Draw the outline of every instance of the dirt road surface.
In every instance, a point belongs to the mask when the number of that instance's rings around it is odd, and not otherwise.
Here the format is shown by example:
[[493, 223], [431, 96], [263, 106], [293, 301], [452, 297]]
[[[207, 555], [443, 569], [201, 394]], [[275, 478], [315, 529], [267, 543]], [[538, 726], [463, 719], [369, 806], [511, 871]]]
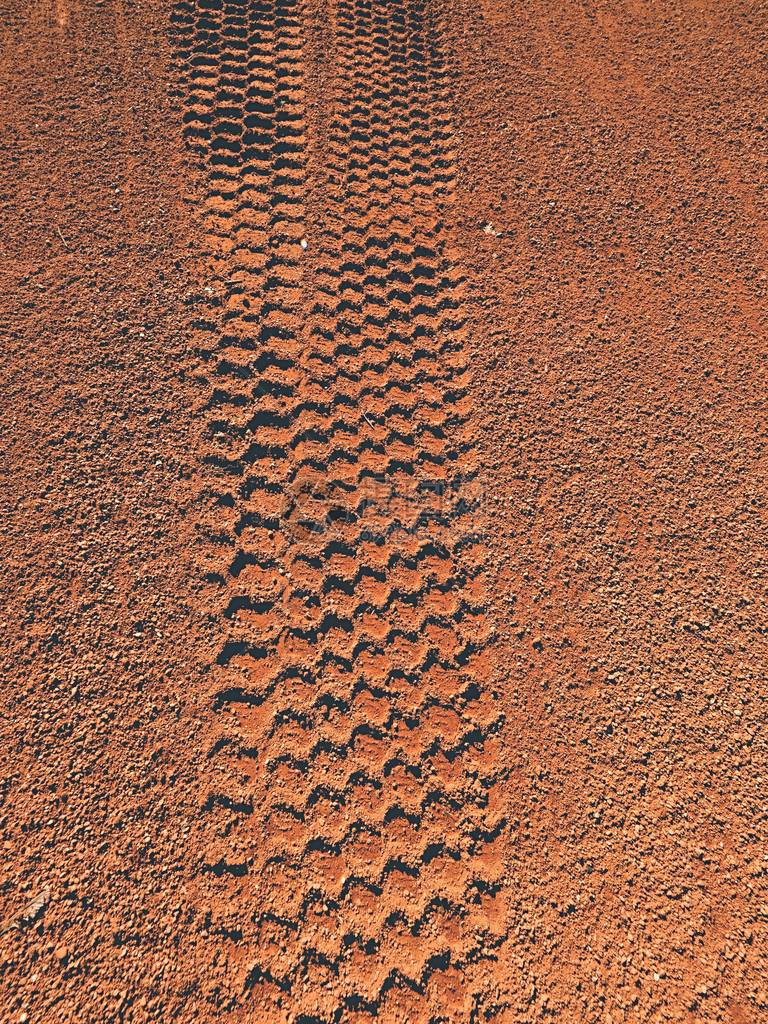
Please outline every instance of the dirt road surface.
[[750, 1], [480, 0], [74, 0], [3, 0], [0, 111], [2, 119], [0, 501], [2, 676], [0, 767], [0, 1021], [11, 1024], [225, 1022], [236, 1024], [403, 1024], [713, 1022], [748, 1024], [768, 1019], [768, 900], [765, 365], [768, 352], [768, 8]]

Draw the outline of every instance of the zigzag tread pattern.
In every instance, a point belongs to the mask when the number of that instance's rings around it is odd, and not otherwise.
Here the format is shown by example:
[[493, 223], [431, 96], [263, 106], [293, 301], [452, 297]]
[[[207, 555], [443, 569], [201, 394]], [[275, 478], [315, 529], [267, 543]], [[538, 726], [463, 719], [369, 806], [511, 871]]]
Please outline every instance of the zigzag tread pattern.
[[492, 971], [508, 932], [504, 885], [503, 719], [494, 687], [493, 634], [483, 582], [484, 546], [475, 529], [477, 469], [466, 429], [469, 414], [462, 277], [443, 217], [455, 183], [450, 108], [438, 21], [426, 3], [338, 0], [332, 11], [334, 85], [329, 137], [322, 140], [328, 184], [323, 222], [311, 222], [306, 206], [307, 126], [304, 64], [305, 10], [300, 0], [181, 0], [172, 11], [184, 130], [203, 182], [204, 280], [192, 317], [206, 434], [198, 512], [202, 602], [217, 627], [216, 656], [210, 667], [209, 773], [201, 799], [212, 839], [200, 870], [208, 941], [220, 945], [208, 998], [232, 1019], [318, 1024], [345, 1022], [466, 1022], [494, 1019], [503, 1008]]

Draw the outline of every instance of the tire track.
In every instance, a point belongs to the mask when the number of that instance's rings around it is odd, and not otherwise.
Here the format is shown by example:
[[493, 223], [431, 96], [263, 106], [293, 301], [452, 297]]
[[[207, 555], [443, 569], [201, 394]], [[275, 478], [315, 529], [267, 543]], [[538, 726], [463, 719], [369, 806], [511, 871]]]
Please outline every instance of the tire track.
[[453, 188], [450, 111], [439, 29], [426, 3], [338, 2], [333, 11], [333, 108], [328, 139], [316, 140], [327, 157], [327, 200], [322, 217], [310, 222], [305, 208], [307, 128], [304, 91], [304, 8], [293, 0], [226, 3], [177, 4], [174, 17], [186, 133], [204, 172], [205, 283], [195, 322], [208, 426], [200, 530], [206, 602], [219, 632], [212, 678], [210, 769], [203, 800], [213, 838], [204, 864], [209, 940], [220, 945], [221, 973], [210, 983], [212, 1000], [251, 1019], [315, 1022], [488, 1020], [500, 1008], [491, 977], [498, 948], [506, 939], [502, 849], [505, 827], [498, 735], [502, 722], [493, 687], [492, 631], [482, 582], [483, 540], [476, 534], [477, 472], [466, 430], [469, 408], [461, 273], [442, 217]]

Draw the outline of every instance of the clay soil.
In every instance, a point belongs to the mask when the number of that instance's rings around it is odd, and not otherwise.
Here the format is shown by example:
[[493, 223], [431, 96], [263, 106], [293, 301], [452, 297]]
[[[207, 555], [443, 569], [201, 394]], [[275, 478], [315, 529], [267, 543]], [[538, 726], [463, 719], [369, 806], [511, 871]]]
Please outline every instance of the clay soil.
[[0, 625], [0, 1022], [230, 1022], [234, 1024], [756, 1022], [768, 1019], [768, 900], [765, 370], [768, 321], [768, 9], [751, 1], [465, 0], [4, 0], [0, 8], [1, 183]]

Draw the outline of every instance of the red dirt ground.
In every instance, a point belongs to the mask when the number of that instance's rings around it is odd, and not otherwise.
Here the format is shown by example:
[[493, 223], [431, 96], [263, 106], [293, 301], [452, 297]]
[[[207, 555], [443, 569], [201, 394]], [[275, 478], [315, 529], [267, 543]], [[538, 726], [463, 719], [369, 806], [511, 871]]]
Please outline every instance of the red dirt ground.
[[1, 1022], [229, 1021], [277, 1024], [712, 1021], [746, 1024], [768, 1018], [765, 432], [768, 14], [760, 3], [406, 0], [179, 0], [178, 4], [7, 2], [1, 16], [0, 105], [5, 133], [2, 197], [2, 656], [0, 1014]]

